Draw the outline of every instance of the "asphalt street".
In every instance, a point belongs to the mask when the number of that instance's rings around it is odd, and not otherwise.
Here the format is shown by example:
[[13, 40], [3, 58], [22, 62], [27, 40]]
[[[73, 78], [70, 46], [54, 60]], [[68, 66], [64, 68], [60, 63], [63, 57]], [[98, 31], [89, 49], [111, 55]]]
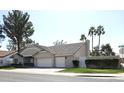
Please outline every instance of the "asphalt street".
[[37, 74], [31, 74], [23, 73], [7, 72], [0, 72], [0, 82], [123, 82], [124, 80], [115, 78], [116, 77], [90, 77], [76, 76], [77, 77], [71, 76], [65, 76], [53, 75]]

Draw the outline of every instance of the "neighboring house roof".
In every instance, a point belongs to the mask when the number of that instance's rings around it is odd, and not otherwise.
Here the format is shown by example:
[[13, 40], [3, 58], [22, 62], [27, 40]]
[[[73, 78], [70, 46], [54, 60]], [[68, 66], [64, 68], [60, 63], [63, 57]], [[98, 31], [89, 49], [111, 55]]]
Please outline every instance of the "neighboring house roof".
[[33, 44], [35, 45], [28, 45], [20, 54], [25, 57], [33, 56], [34, 55], [38, 53], [39, 52], [44, 51], [44, 50], [56, 55], [57, 56], [62, 56], [73, 55], [77, 50], [78, 52], [78, 49], [82, 48], [80, 47], [84, 45], [84, 43], [80, 42], [82, 43], [76, 43], [68, 44], [53, 46], [49, 46], [49, 47], [38, 45]]
[[0, 51], [0, 58], [4, 58], [4, 57], [17, 53], [14, 51]]

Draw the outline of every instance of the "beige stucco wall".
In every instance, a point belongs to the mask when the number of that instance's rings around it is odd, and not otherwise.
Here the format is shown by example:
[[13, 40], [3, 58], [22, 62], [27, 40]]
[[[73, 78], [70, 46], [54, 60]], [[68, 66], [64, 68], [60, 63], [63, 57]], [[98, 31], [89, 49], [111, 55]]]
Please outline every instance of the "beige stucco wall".
[[37, 67], [37, 58], [34, 58], [34, 66]]
[[86, 40], [85, 44], [86, 56], [87, 58], [90, 54], [90, 41], [88, 40]]
[[74, 57], [72, 56], [67, 56], [65, 60], [65, 66], [68, 67], [73, 67], [72, 59], [73, 61]]
[[20, 56], [16, 54], [13, 56], [15, 57], [13, 58], [18, 60], [18, 63], [22, 63], [23, 65], [23, 57]]
[[90, 51], [89, 48], [89, 40], [87, 40], [84, 44], [82, 43], [83, 44], [81, 48], [74, 54], [74, 58], [78, 60], [80, 57], [85, 57], [89, 56]]
[[78, 57], [77, 58], [86, 56], [85, 50], [86, 52], [85, 47], [86, 46], [82, 46], [74, 55], [74, 57]]
[[89, 45], [90, 43], [88, 39], [82, 46], [74, 55], [74, 60], [79, 60], [80, 64], [79, 62], [79, 67], [86, 67], [85, 60], [89, 55], [90, 54], [90, 50], [89, 47], [90, 49]]

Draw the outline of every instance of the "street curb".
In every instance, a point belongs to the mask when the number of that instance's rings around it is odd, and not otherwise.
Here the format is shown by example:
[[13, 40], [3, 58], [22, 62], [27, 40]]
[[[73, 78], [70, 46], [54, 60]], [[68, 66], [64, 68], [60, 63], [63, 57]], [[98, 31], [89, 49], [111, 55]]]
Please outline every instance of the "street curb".
[[0, 71], [5, 72], [19, 73], [32, 74], [36, 74], [43, 75], [41, 74], [48, 75], [55, 75], [66, 76], [70, 76], [83, 77], [117, 77], [122, 75], [114, 74], [99, 74], [93, 73], [95, 74], [91, 73], [93, 74], [89, 73], [82, 73], [84, 74], [80, 73], [69, 73], [65, 72], [67, 73], [59, 72], [52, 72], [48, 73], [44, 72], [46, 73], [41, 72], [43, 73], [37, 72], [26, 72], [22, 71], [8, 70], [0, 70]]

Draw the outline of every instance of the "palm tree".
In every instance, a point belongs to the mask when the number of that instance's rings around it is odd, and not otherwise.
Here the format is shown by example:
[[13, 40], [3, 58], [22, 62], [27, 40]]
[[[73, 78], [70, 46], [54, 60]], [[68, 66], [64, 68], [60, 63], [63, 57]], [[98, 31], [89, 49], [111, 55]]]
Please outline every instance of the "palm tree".
[[96, 31], [95, 27], [90, 27], [88, 35], [92, 37], [92, 53], [93, 51], [93, 36], [95, 35]]
[[84, 34], [82, 34], [80, 40], [84, 42], [85, 42], [87, 38], [86, 37]]
[[99, 38], [98, 45], [98, 49], [100, 49], [100, 39], [101, 35], [104, 35], [105, 34], [104, 27], [100, 25], [97, 27], [96, 34], [96, 36], [97, 34]]

